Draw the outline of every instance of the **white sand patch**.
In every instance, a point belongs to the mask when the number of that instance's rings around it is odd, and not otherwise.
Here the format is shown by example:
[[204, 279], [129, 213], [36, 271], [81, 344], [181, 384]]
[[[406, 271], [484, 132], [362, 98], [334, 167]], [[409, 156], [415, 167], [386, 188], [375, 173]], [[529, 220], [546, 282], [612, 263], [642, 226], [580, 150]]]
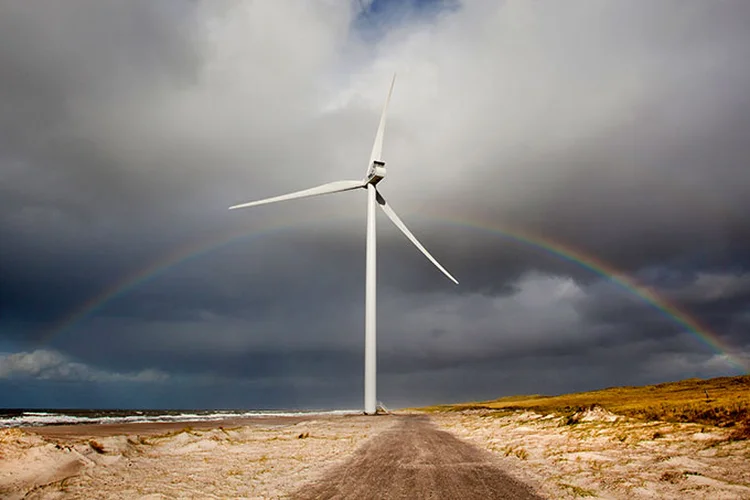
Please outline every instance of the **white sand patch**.
[[691, 439], [698, 441], [719, 441], [721, 440], [726, 436], [722, 433], [714, 432], [699, 432], [692, 434]]
[[77, 473], [83, 468], [93, 463], [76, 450], [68, 447], [61, 447], [47, 442], [35, 435], [30, 435], [18, 429], [5, 429], [0, 431], [0, 498], [11, 500], [24, 497], [25, 492], [37, 486], [61, 480], [69, 476]]
[[599, 406], [595, 406], [585, 410], [580, 414], [580, 422], [614, 422], [620, 419], [621, 417]]
[[500, 463], [521, 480], [541, 485], [543, 493], [550, 498], [575, 498], [588, 497], [619, 499], [647, 498], [662, 499], [688, 498], [709, 499], [750, 499], [750, 442], [731, 442], [727, 440], [728, 432], [721, 429], [690, 424], [676, 424], [661, 422], [644, 423], [614, 415], [601, 408], [596, 407], [575, 414], [571, 419], [548, 415], [532, 417], [528, 412], [501, 416], [488, 412], [470, 415], [458, 413], [432, 414], [432, 418], [436, 425], [496, 454]]

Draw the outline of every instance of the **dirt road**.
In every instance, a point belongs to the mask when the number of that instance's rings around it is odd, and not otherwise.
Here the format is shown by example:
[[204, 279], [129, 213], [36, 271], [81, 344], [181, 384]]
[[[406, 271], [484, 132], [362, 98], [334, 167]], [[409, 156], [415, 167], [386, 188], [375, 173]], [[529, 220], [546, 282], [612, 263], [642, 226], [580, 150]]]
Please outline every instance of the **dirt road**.
[[323, 478], [298, 490], [292, 497], [298, 499], [329, 499], [333, 498], [386, 499], [505, 499], [523, 500], [540, 499], [529, 487], [504, 473], [493, 460], [492, 455], [458, 439], [450, 433], [438, 430], [430, 423], [428, 418], [419, 416], [404, 416], [397, 425], [374, 438], [359, 449], [350, 460], [326, 474]]

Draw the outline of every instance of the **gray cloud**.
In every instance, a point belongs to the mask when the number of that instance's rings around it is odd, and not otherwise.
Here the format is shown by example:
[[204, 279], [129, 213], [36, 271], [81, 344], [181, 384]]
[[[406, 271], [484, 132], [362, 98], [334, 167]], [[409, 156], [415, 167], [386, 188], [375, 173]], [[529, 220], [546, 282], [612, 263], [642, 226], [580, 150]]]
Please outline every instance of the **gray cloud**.
[[0, 379], [19, 378], [27, 378], [45, 380], [85, 382], [127, 382], [146, 383], [163, 382], [168, 379], [168, 375], [162, 371], [149, 369], [134, 373], [119, 373], [100, 370], [83, 363], [76, 362], [56, 351], [40, 349], [32, 352], [22, 352], [0, 355]]
[[[381, 189], [412, 230], [462, 284], [454, 288], [383, 217], [380, 221], [380, 352], [384, 398], [404, 399], [416, 392], [435, 399], [464, 398], [467, 384], [476, 384], [476, 398], [517, 391], [548, 392], [582, 387], [593, 380], [609, 384], [727, 373], [734, 368], [652, 307], [587, 268], [545, 251], [446, 219], [495, 228], [516, 228], [592, 256], [646, 284], [707, 325], [742, 358], [750, 349], [747, 338], [748, 172], [750, 62], [746, 60], [748, 8], [742, 2], [590, 2], [525, 4], [520, 2], [410, 2], [396, 9], [388, 2], [128, 2], [50, 2], [0, 4], [0, 63], [6, 76], [0, 83], [0, 320], [0, 348], [13, 357], [53, 352], [102, 373], [135, 373], [154, 368], [176, 378], [194, 376], [279, 389], [270, 400], [314, 403], [294, 387], [313, 386], [321, 401], [358, 401], [361, 372], [364, 254], [364, 196], [356, 193], [228, 213], [229, 204], [362, 175], [391, 72], [398, 72], [384, 148], [390, 174]], [[57, 333], [54, 325], [118, 283], [127, 285], [84, 319]], [[129, 279], [160, 262], [171, 264], [149, 279]], [[251, 236], [221, 245], [230, 234]]]

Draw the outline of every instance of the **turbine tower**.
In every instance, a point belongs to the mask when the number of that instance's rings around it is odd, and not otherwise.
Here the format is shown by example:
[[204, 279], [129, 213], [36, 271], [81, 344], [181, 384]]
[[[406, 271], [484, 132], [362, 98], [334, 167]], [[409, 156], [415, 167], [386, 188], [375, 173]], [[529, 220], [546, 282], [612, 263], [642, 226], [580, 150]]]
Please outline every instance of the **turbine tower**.
[[295, 199], [361, 189], [367, 189], [366, 269], [365, 290], [365, 362], [364, 413], [372, 415], [377, 412], [376, 381], [376, 204], [380, 207], [388, 217], [415, 246], [446, 276], [456, 284], [459, 283], [423, 246], [405, 225], [379, 192], [376, 186], [386, 175], [385, 163], [382, 159], [382, 149], [387, 110], [395, 81], [394, 74], [382, 113], [366, 174], [364, 180], [349, 180], [337, 181], [300, 191], [252, 202], [235, 205], [229, 208], [230, 210]]

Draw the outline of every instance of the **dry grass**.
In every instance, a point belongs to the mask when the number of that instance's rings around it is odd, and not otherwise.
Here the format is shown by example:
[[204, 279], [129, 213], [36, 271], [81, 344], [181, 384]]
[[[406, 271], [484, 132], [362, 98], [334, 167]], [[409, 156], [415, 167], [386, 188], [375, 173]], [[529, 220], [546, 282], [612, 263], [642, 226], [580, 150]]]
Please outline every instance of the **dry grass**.
[[421, 410], [430, 412], [451, 411], [463, 411], [475, 409], [493, 410], [503, 413], [518, 410], [531, 410], [546, 414], [555, 413], [566, 416], [571, 416], [583, 409], [598, 405], [614, 413], [649, 421], [689, 422], [724, 427], [735, 427], [732, 437], [738, 440], [750, 438], [750, 375], [732, 377], [724, 377], [705, 380], [689, 379], [684, 381], [637, 387], [614, 387], [596, 391], [553, 396], [532, 395], [506, 397], [490, 401], [428, 407]]
[[90, 447], [96, 452], [100, 454], [104, 454], [105, 452], [104, 446], [100, 443], [94, 440], [90, 440], [89, 443]]
[[591, 497], [628, 500], [635, 498], [702, 498], [709, 499], [750, 498], [750, 440], [734, 440], [730, 436], [741, 427], [736, 426], [723, 429], [705, 424], [649, 421], [617, 416], [598, 407], [577, 412], [576, 418], [571, 419], [566, 415], [524, 410], [488, 410], [432, 413], [431, 418], [436, 426], [493, 453], [508, 473], [529, 484], [537, 485], [541, 496], [555, 499]]
[[597, 495], [590, 491], [580, 487], [573, 485], [563, 483], [559, 483], [561, 487], [570, 491], [574, 497], [596, 497]]

